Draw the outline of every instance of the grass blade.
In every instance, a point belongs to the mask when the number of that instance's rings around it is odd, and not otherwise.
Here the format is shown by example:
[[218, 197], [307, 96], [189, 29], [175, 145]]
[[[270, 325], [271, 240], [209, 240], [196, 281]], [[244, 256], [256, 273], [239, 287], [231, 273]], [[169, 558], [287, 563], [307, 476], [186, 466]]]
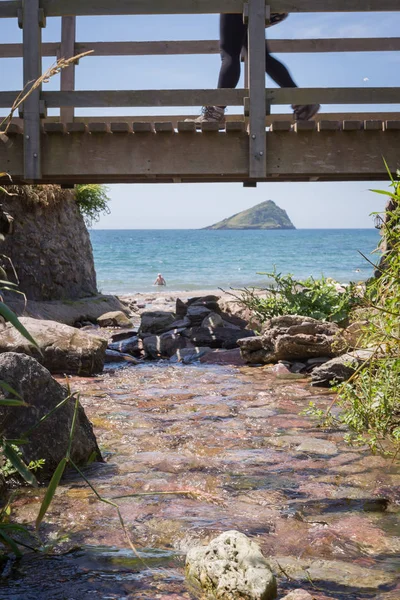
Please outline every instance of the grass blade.
[[52, 477], [47, 490], [44, 498], [38, 515], [36, 521], [36, 529], [39, 529], [41, 523], [53, 499], [55, 493], [65, 469], [67, 464], [67, 458], [64, 457], [60, 462], [55, 471]]
[[3, 451], [4, 455], [8, 458], [12, 465], [23, 478], [26, 482], [35, 487], [39, 487], [38, 486], [36, 478], [26, 465], [21, 459], [12, 447], [6, 441], [3, 446]]
[[17, 558], [20, 558], [22, 555], [15, 541], [11, 538], [3, 531], [2, 531], [0, 527], [0, 537], [6, 545], [10, 548]]
[[71, 426], [69, 437], [69, 442], [66, 456], [68, 460], [70, 459], [71, 449], [72, 449], [72, 445], [75, 429], [77, 417], [79, 406], [79, 393], [76, 398], [74, 411]]
[[39, 347], [37, 343], [34, 339], [29, 333], [19, 320], [15, 313], [8, 308], [3, 302], [0, 302], [0, 314], [5, 320], [9, 322], [32, 344], [40, 351]]
[[36, 429], [53, 414], [68, 402], [74, 394], [72, 394], [68, 396], [47, 413], [36, 423], [21, 435], [21, 438], [25, 439], [28, 438], [31, 433]]
[[0, 381], [0, 388], [1, 388], [5, 391], [11, 394], [17, 399], [23, 402], [23, 399], [10, 385], [3, 381]]

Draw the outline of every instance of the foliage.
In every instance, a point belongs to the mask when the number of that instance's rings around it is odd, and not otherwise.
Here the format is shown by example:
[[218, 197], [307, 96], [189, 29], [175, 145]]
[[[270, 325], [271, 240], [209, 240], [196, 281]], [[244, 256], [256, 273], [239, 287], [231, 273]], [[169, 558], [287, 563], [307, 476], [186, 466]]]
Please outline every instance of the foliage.
[[273, 317], [288, 314], [295, 314], [335, 322], [341, 322], [347, 319], [352, 309], [360, 303], [360, 288], [352, 283], [347, 286], [343, 286], [328, 278], [315, 279], [311, 277], [304, 280], [296, 280], [292, 274], [283, 275], [274, 269], [272, 273], [261, 273], [269, 278], [273, 282], [263, 290], [249, 289], [240, 290], [241, 296], [237, 298], [240, 303], [254, 313], [258, 320], [262, 323]]
[[337, 386], [338, 397], [337, 402], [341, 410], [338, 416], [333, 416], [332, 407], [324, 414], [311, 404], [309, 413], [324, 419], [326, 424], [343, 423], [349, 428], [350, 432], [345, 438], [351, 443], [368, 445], [372, 451], [396, 456], [400, 451], [400, 171], [397, 180], [391, 179], [392, 192], [381, 191], [392, 199], [391, 210], [386, 212], [386, 218], [380, 220], [383, 224], [383, 233], [388, 250], [380, 267], [376, 266], [379, 276], [368, 282], [363, 304], [367, 320], [360, 343], [360, 347], [370, 347], [375, 349], [372, 355], [354, 374], [350, 380]]
[[98, 184], [83, 184], [75, 186], [75, 196], [78, 207], [86, 223], [87, 227], [91, 227], [93, 223], [97, 222], [102, 214], [109, 214], [110, 210], [108, 206], [110, 199], [108, 195], [108, 189], [106, 186]]

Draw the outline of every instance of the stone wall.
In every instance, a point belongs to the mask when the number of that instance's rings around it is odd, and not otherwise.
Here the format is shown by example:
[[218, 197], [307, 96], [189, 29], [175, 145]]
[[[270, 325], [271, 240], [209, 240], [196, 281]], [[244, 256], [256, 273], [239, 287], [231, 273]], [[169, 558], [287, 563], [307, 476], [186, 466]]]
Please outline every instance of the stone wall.
[[[96, 278], [91, 244], [88, 232], [75, 202], [73, 190], [62, 190], [59, 186], [49, 185], [47, 186], [12, 186], [7, 189], [16, 195], [11, 197], [0, 192], [0, 204], [2, 209], [14, 217], [13, 232], [0, 244], [0, 254], [10, 257], [20, 280], [19, 288], [26, 294], [28, 300], [72, 300], [90, 296], [97, 293]], [[15, 281], [10, 265], [0, 257], [0, 266], [4, 267], [11, 281]]]

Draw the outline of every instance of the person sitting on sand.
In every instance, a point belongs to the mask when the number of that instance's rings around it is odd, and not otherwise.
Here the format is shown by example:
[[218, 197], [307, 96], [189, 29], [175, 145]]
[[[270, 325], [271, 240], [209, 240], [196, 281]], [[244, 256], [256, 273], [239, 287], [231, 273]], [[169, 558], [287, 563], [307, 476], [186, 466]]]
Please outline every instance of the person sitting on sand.
[[[239, 81], [241, 69], [240, 63], [242, 47], [247, 50], [248, 44], [247, 34], [248, 26], [243, 23], [243, 14], [221, 14], [220, 19], [220, 36], [221, 68], [218, 83], [218, 88], [236, 88]], [[281, 88], [293, 88], [297, 87], [288, 70], [281, 62], [271, 55], [266, 41], [265, 45], [266, 61], [266, 72]], [[225, 107], [217, 106], [205, 106], [202, 110], [202, 115], [193, 120], [199, 124], [206, 122], [219, 122], [222, 126], [225, 122]], [[308, 121], [321, 109], [319, 103], [309, 105], [292, 105], [295, 121]], [[288, 13], [272, 13], [270, 22], [270, 26], [277, 24], [287, 17]]]
[[154, 285], [166, 286], [166, 282], [161, 273], [159, 273], [156, 280], [155, 279]]

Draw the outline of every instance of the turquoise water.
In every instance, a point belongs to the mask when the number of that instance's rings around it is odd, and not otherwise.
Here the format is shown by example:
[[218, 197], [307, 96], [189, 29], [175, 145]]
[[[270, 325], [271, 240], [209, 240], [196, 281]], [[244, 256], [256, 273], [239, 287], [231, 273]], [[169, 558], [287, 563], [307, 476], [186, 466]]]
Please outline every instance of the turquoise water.
[[209, 289], [250, 286], [262, 286], [266, 278], [257, 272], [272, 270], [274, 265], [283, 273], [291, 273], [300, 278], [325, 275], [341, 282], [366, 280], [372, 274], [373, 268], [361, 257], [359, 250], [374, 261], [378, 258], [370, 255], [379, 242], [379, 232], [375, 230], [347, 230], [228, 231], [186, 230], [92, 230], [91, 234], [99, 289], [104, 293], [128, 293], [153, 291], [157, 289], [152, 285], [158, 273], [162, 273], [167, 282], [167, 290], [174, 291]]

